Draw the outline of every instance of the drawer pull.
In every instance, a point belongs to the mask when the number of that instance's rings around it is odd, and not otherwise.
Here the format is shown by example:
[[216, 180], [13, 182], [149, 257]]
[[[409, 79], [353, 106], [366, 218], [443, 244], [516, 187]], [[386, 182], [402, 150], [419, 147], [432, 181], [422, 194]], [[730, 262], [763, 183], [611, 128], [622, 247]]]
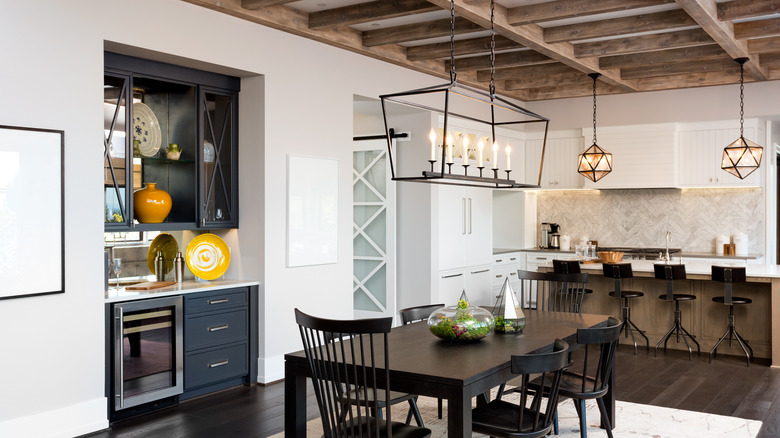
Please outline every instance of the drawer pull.
[[214, 368], [226, 365], [230, 362], [226, 359], [221, 361], [215, 362], [208, 364], [208, 368]]
[[517, 274], [516, 272], [512, 272], [511, 271], [510, 276], [514, 275], [518, 275]]
[[494, 261], [497, 263], [499, 263], [503, 261], [503, 259], [498, 259]]
[[499, 274], [494, 277], [499, 278], [500, 278], [504, 275], [501, 274]]
[[512, 257], [511, 259], [510, 257], [510, 261], [513, 261], [518, 259], [516, 257]]
[[229, 325], [228, 324], [224, 324], [224, 325], [212, 327], [208, 327], [207, 330], [209, 332], [214, 332], [227, 329], [229, 328]]
[[230, 300], [227, 298], [220, 298], [222, 299], [218, 299], [208, 300], [207, 302], [209, 305], [226, 303]]
[[442, 278], [451, 278], [460, 276], [464, 275], [461, 273], [457, 273], [459, 274], [454, 274], [450, 275], [442, 276]]
[[477, 271], [472, 271], [471, 274], [475, 274], [482, 273], [490, 271], [490, 269], [485, 269]]
[[536, 257], [536, 260], [545, 260], [546, 262], [547, 258], [545, 257]]

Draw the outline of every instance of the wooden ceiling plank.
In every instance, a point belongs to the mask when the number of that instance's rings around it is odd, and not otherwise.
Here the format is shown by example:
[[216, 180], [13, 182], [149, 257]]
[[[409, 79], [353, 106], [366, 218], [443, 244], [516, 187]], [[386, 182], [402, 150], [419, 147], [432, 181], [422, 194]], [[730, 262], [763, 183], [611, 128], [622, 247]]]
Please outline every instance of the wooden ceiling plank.
[[[738, 82], [739, 78], [739, 74], [738, 70], [697, 73], [691, 73], [676, 75], [655, 77], [636, 80], [639, 85], [640, 91], [657, 91], [674, 89], [691, 88], [707, 86], [729, 85]], [[748, 77], [745, 81], [748, 82]]]
[[[410, 61], [416, 61], [450, 57], [450, 42], [407, 47], [407, 56]], [[456, 56], [470, 55], [489, 52], [491, 44], [490, 37], [475, 38], [456, 40], [454, 50]], [[499, 35], [495, 37], [496, 51], [511, 49], [523, 48], [524, 46], [516, 42]]]
[[650, 66], [645, 66], [622, 69], [620, 75], [627, 79], [635, 79], [693, 73], [704, 73], [716, 71], [721, 71], [730, 72], [739, 71], [739, 67], [729, 56], [722, 59], [693, 62], [676, 62], [666, 63]]
[[[530, 50], [519, 51], [506, 53], [498, 53], [495, 57], [495, 64], [496, 68], [503, 68], [525, 66], [551, 63], [556, 62], [545, 55]], [[455, 68], [457, 72], [490, 68], [490, 55], [482, 56], [459, 58], [455, 60]], [[449, 70], [450, 62], [447, 58], [445, 61], [445, 68]]]
[[271, 6], [280, 5], [291, 3], [298, 0], [242, 0], [241, 4], [243, 8], [251, 10], [256, 10]]
[[[568, 43], [550, 44], [544, 40], [543, 30], [540, 26], [533, 24], [514, 26], [508, 23], [506, 9], [499, 4], [495, 9], [495, 28], [497, 33], [577, 70], [587, 73], [597, 72], [602, 74], [602, 80], [628, 90], [634, 90], [632, 82], [621, 79], [618, 71], [600, 70], [596, 59], [579, 59], [575, 57], [572, 44]], [[472, 4], [461, 2], [455, 4], [456, 14], [482, 26], [490, 29], [490, 10], [489, 3], [482, 2]], [[449, 7], [449, 0], [428, 0], [442, 8]]]
[[659, 5], [661, 4], [674, 3], [674, 0], [605, 0], [601, 1], [585, 0], [558, 0], [510, 8], [506, 11], [508, 22], [513, 25], [528, 24], [597, 14]]
[[723, 22], [717, 19], [717, 4], [715, 0], [676, 0], [679, 5], [710, 35], [716, 43], [720, 45], [729, 55], [732, 59], [743, 58], [748, 58], [750, 62], [745, 63], [744, 68], [746, 73], [758, 80], [767, 80], [767, 70], [760, 65], [756, 56], [750, 56], [747, 47], [747, 43], [738, 39], [736, 26], [729, 22]]
[[[541, 65], [522, 67], [516, 67], [497, 69], [494, 75], [495, 80], [510, 80], [529, 77], [542, 77], [565, 73], [578, 73], [586, 77], [587, 75], [561, 63], [554, 63]], [[479, 70], [477, 73], [477, 80], [481, 82], [489, 82], [490, 78], [490, 70]]]
[[770, 19], [737, 23], [733, 25], [735, 38], [740, 39], [757, 38], [775, 36], [780, 35], [780, 18], [774, 18]]
[[[449, 18], [444, 19], [372, 30], [363, 32], [362, 37], [363, 45], [367, 47], [374, 47], [387, 44], [394, 44], [440, 37], [450, 36], [451, 30], [451, 22]], [[454, 34], [458, 35], [480, 31], [486, 30], [478, 24], [474, 23], [463, 17], [456, 17]]]
[[[592, 97], [593, 91], [592, 80], [582, 84], [566, 84], [558, 86], [543, 87], [534, 89], [527, 90], [528, 96], [527, 101], [549, 100], [554, 99], [582, 97]], [[600, 81], [597, 86], [597, 96], [619, 94], [624, 94], [626, 90], [607, 84], [605, 84]]]
[[748, 49], [749, 53], [754, 54], [768, 53], [775, 52], [780, 52], [780, 36], [775, 37], [763, 38], [748, 40]]
[[425, 0], [394, 0], [390, 2], [380, 0], [309, 13], [309, 27], [313, 29], [321, 29], [340, 25], [345, 26], [421, 13], [442, 10]]
[[734, 0], [717, 4], [717, 9], [718, 19], [722, 21], [728, 21], [738, 19], [749, 18], [774, 14], [780, 13], [780, 1], [774, 0]]
[[504, 88], [508, 90], [515, 90], [530, 89], [548, 87], [557, 87], [565, 85], [578, 84], [592, 84], [592, 80], [583, 72], [574, 72], [562, 73], [551, 75], [541, 76], [523, 77], [516, 79], [509, 79], [504, 81]]
[[700, 46], [713, 43], [712, 39], [702, 28], [664, 33], [623, 38], [602, 41], [574, 44], [574, 53], [577, 58], [595, 56], [605, 56], [645, 52], [655, 50]]
[[761, 65], [771, 69], [775, 69], [780, 67], [780, 53], [769, 53], [765, 54], [761, 54], [760, 59]]
[[544, 33], [544, 39], [546, 43], [566, 42], [596, 38], [624, 35], [650, 31], [664, 30], [692, 26], [697, 24], [685, 11], [678, 9], [675, 10], [611, 19], [545, 28]]
[[599, 58], [600, 67], [604, 69], [615, 68], [627, 68], [660, 64], [679, 61], [690, 61], [721, 58], [729, 56], [719, 45], [713, 43], [708, 45], [653, 51], [623, 55], [610, 56]]

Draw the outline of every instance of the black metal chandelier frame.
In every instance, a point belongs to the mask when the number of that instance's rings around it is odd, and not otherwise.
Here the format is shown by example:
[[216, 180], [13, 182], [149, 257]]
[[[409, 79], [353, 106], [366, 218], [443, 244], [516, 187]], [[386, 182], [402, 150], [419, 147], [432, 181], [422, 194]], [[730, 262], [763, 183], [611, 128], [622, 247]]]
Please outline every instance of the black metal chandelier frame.
[[[388, 147], [388, 155], [390, 162], [392, 180], [493, 188], [540, 188], [549, 123], [548, 119], [496, 95], [494, 82], [495, 58], [494, 0], [491, 0], [491, 45], [490, 49], [491, 73], [489, 92], [458, 83], [454, 55], [454, 0], [450, 1], [451, 30], [450, 39], [450, 79], [449, 83], [401, 92], [382, 95], [380, 97]], [[393, 150], [393, 140], [395, 129], [388, 124], [386, 101], [443, 115], [443, 127], [442, 144], [447, 137], [449, 130], [449, 118], [453, 117], [468, 120], [490, 126], [492, 142], [496, 142], [496, 127], [537, 123], [545, 124], [538, 179], [537, 184], [527, 184], [518, 182], [510, 178], [511, 170], [503, 170], [506, 176], [499, 176], [500, 170], [496, 167], [492, 168], [492, 177], [483, 175], [484, 166], [478, 166], [479, 176], [468, 174], [469, 164], [457, 165], [463, 168], [462, 174], [453, 173], [453, 163], [446, 160], [446, 147], [441, 147], [440, 165], [437, 172], [436, 163], [440, 160], [429, 159], [430, 170], [423, 170], [420, 176], [396, 176], [396, 157]], [[490, 119], [477, 117], [453, 110], [450, 106], [452, 95], [472, 100], [478, 105], [490, 105]], [[444, 96], [443, 109], [410, 100], [411, 97], [442, 92]], [[496, 108], [516, 116], [517, 120], [496, 121]]]

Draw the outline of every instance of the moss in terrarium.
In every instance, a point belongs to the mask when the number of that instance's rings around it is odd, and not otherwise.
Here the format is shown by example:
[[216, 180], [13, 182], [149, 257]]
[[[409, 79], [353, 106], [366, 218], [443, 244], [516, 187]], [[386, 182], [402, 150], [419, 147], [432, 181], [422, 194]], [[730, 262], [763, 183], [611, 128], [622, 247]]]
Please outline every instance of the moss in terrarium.
[[478, 321], [474, 316], [468, 302], [464, 300], [459, 300], [452, 318], [448, 317], [443, 314], [439, 314], [439, 319], [429, 326], [430, 331], [436, 336], [445, 340], [460, 341], [468, 341], [477, 340], [489, 334], [492, 328], [492, 324], [490, 320], [486, 321]]

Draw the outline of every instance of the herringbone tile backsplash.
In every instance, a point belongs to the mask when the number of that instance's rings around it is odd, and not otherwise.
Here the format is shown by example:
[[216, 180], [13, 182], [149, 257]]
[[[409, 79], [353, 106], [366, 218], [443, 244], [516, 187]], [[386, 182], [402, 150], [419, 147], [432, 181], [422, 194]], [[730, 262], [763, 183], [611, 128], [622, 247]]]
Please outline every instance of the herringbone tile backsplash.
[[714, 241], [717, 235], [731, 236], [737, 233], [746, 233], [749, 237], [749, 254], [763, 253], [764, 247], [763, 233], [765, 213], [764, 195], [762, 189], [642, 189], [638, 190], [565, 191], [539, 192], [537, 198], [537, 227], [539, 222], [554, 222], [561, 225], [560, 233], [571, 236], [572, 247], [583, 236], [598, 241], [600, 246], [663, 247], [665, 243], [665, 231], [672, 231], [671, 247], [681, 247], [686, 252], [714, 253]]

